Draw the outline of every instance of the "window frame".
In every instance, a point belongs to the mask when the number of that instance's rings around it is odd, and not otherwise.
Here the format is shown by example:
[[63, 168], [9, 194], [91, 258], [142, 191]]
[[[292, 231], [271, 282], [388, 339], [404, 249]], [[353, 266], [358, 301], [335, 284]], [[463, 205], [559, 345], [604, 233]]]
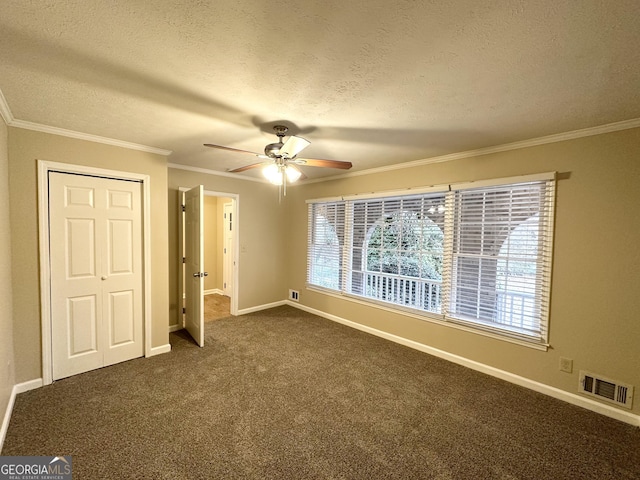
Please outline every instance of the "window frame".
[[[307, 200], [309, 220], [308, 228], [309, 232], [307, 259], [307, 288], [322, 293], [409, 316], [500, 339], [544, 350], [548, 349], [549, 316], [555, 201], [555, 172], [426, 187], [349, 196]], [[539, 185], [544, 197], [540, 200], [538, 212], [544, 219], [539, 225], [540, 243], [536, 261], [537, 268], [535, 304], [539, 311], [537, 318], [539, 332], [525, 332], [521, 329], [479, 319], [470, 319], [451, 311], [451, 302], [457, 291], [452, 282], [456, 274], [454, 270], [454, 230], [459, 220], [455, 219], [456, 194], [473, 190], [507, 188], [523, 184]], [[375, 299], [362, 294], [353, 293], [351, 288], [353, 253], [353, 204], [365, 200], [377, 201], [392, 197], [403, 198], [442, 193], [445, 199], [442, 282], [441, 312], [438, 313]], [[344, 204], [344, 236], [339, 243], [341, 251], [339, 289], [326, 288], [310, 282], [311, 260], [311, 235], [314, 206], [329, 203]], [[517, 223], [514, 229], [527, 220]], [[407, 280], [414, 278], [406, 275]], [[363, 244], [362, 251], [367, 251]]]

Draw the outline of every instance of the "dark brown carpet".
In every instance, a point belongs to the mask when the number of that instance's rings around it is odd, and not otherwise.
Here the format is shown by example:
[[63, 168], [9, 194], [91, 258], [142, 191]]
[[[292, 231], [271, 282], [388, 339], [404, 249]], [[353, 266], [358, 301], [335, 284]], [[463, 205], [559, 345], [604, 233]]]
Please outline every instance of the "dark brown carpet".
[[272, 479], [625, 479], [640, 478], [640, 429], [619, 422], [286, 306], [263, 312], [207, 323], [206, 348], [196, 347], [182, 331], [171, 335], [172, 353], [128, 362], [73, 377], [18, 396], [2, 455], [73, 455], [74, 479]]

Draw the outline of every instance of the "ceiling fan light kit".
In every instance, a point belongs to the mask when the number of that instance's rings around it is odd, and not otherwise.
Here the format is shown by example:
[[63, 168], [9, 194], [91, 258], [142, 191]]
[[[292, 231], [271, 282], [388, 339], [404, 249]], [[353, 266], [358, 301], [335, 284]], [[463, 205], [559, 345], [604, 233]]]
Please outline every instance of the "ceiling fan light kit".
[[274, 163], [267, 165], [262, 169], [262, 173], [265, 178], [271, 183], [275, 185], [282, 185], [282, 177], [279, 166]]
[[292, 183], [300, 179], [302, 175], [302, 173], [299, 169], [292, 165], [286, 165], [285, 168], [285, 173], [288, 181]]
[[300, 179], [303, 173], [299, 169], [292, 165], [280, 165], [273, 163], [270, 164], [265, 166], [262, 171], [263, 176], [271, 183], [278, 186], [283, 185], [285, 178], [287, 183], [293, 183]]
[[286, 184], [295, 182], [301, 178], [306, 178], [296, 165], [301, 165], [315, 167], [324, 167], [344, 169], [350, 169], [352, 166], [351, 162], [347, 162], [334, 160], [308, 159], [296, 158], [300, 152], [310, 145], [309, 141], [301, 137], [291, 136], [283, 143], [283, 139], [289, 127], [277, 124], [273, 129], [279, 141], [265, 146], [263, 154], [212, 144], [203, 144], [208, 147], [234, 152], [254, 155], [260, 158], [265, 158], [269, 161], [243, 166], [229, 171], [233, 173], [239, 173], [253, 168], [262, 167], [262, 174], [269, 182], [280, 187], [284, 186], [284, 191], [286, 196]]

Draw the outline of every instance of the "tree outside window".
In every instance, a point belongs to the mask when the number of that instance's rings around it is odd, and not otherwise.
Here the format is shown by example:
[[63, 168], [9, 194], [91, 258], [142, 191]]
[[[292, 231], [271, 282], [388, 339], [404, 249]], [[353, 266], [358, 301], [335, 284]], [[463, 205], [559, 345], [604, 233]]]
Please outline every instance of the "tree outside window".
[[[384, 214], [378, 218], [368, 230], [364, 243], [363, 253], [364, 289], [363, 294], [368, 297], [433, 312], [440, 312], [440, 288], [442, 280], [443, 258], [443, 231], [429, 215], [442, 222], [444, 208], [439, 198], [430, 205], [429, 199], [412, 199], [396, 205], [392, 203], [383, 208]], [[403, 207], [392, 212], [389, 207]]]

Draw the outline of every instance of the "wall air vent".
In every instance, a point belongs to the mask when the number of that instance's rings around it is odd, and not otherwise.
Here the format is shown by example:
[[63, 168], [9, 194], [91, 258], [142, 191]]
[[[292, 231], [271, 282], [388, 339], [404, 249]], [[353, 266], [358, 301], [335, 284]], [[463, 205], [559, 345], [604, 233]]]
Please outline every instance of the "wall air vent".
[[579, 390], [581, 393], [586, 394], [611, 403], [631, 409], [633, 396], [633, 386], [609, 379], [584, 371], [580, 371], [580, 377]]

